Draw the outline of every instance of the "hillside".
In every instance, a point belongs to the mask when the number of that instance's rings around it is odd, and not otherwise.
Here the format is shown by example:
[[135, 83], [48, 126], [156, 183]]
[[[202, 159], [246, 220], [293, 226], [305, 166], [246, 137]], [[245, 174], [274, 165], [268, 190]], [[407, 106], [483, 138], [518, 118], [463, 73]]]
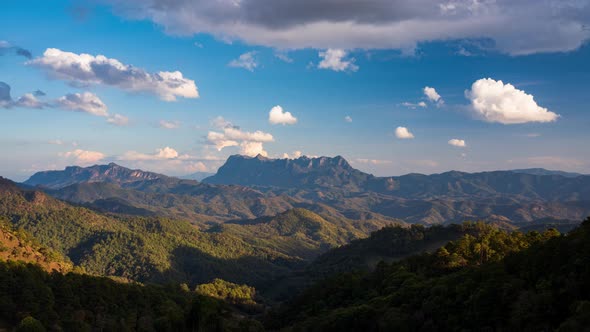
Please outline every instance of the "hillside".
[[[165, 283], [173, 281], [194, 285], [218, 278], [233, 282], [259, 286], [270, 280], [285, 276], [295, 269], [299, 269], [311, 259], [332, 247], [366, 235], [362, 230], [368, 225], [351, 226], [341, 231], [338, 227], [310, 211], [300, 209], [295, 212], [287, 212], [275, 219], [281, 222], [270, 222], [262, 228], [237, 222], [218, 229], [200, 230], [187, 221], [156, 216], [139, 216], [120, 214], [103, 214], [87, 208], [72, 205], [55, 199], [42, 192], [21, 189], [8, 180], [2, 180], [0, 187], [0, 217], [5, 218], [14, 228], [21, 228], [34, 236], [43, 245], [67, 257], [76, 265], [93, 274], [107, 276], [114, 276], [136, 281]], [[288, 223], [290, 215], [307, 216], [294, 222]], [[304, 226], [297, 224], [304, 219], [310, 223]], [[321, 229], [316, 232], [315, 223], [321, 222]], [[378, 226], [371, 224], [373, 230]]]
[[44, 270], [48, 272], [56, 271], [63, 273], [71, 271], [74, 265], [60, 254], [50, 249], [39, 244], [34, 237], [22, 230], [13, 230], [8, 221], [4, 217], [0, 217], [0, 261], [15, 261], [27, 263], [33, 263], [39, 266]]
[[240, 220], [227, 222], [216, 230], [233, 234], [242, 234], [244, 240], [254, 245], [266, 244], [285, 254], [289, 253], [310, 260], [329, 249], [346, 244], [355, 239], [364, 238], [367, 234], [361, 230], [369, 227], [373, 229], [378, 229], [390, 223], [385, 222], [379, 223], [372, 221], [359, 222], [352, 220], [342, 219], [337, 222], [330, 222], [323, 217], [311, 211], [301, 208], [296, 208], [271, 217], [264, 217], [248, 220]]
[[187, 180], [165, 181], [158, 180], [149, 181], [140, 181], [124, 184], [99, 182], [74, 184], [57, 190], [46, 190], [49, 194], [60, 199], [79, 204], [83, 204], [101, 211], [145, 216], [158, 215], [189, 220], [194, 223], [217, 222], [236, 219], [243, 219], [274, 215], [293, 207], [293, 200], [285, 196], [268, 196], [258, 191], [246, 187], [228, 186], [214, 186], [202, 184]]
[[391, 264], [380, 263], [373, 272], [344, 273], [317, 283], [303, 294], [270, 315], [267, 320], [267, 328], [274, 330], [280, 329], [314, 331], [361, 331], [402, 330], [416, 331], [503, 330], [572, 331], [585, 330], [590, 316], [590, 298], [587, 291], [590, 286], [590, 267], [585, 263], [590, 255], [590, 218], [578, 228], [564, 237], [554, 230], [533, 233], [508, 232], [485, 227], [476, 235], [467, 234], [432, 253], [413, 256]]

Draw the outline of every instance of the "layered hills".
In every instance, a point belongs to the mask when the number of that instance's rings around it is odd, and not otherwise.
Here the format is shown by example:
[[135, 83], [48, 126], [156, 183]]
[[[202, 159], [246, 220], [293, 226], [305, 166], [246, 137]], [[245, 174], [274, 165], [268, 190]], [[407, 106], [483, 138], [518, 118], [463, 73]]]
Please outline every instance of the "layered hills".
[[[96, 208], [103, 211], [141, 215], [157, 214], [188, 219], [194, 223], [215, 222], [272, 216], [292, 208], [304, 207], [313, 211], [319, 210], [330, 211], [330, 215], [355, 220], [371, 219], [381, 221], [435, 224], [481, 219], [508, 225], [534, 222], [538, 220], [580, 220], [590, 213], [590, 176], [567, 177], [555, 174], [532, 174], [510, 171], [467, 173], [455, 171], [432, 175], [412, 174], [395, 177], [376, 177], [355, 169], [342, 157], [330, 157], [287, 159], [273, 159], [258, 157], [231, 156], [215, 175], [200, 182], [180, 179], [130, 169], [114, 164], [77, 169], [72, 176], [72, 169], [38, 173], [24, 183], [28, 185], [36, 185], [58, 198]], [[80, 174], [93, 174], [82, 178]]]

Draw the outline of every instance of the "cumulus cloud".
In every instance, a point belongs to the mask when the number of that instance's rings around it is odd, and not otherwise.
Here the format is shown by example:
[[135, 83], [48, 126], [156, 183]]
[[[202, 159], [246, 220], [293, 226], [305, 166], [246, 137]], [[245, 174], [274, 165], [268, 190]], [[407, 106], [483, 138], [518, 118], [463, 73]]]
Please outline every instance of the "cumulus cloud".
[[355, 58], [345, 59], [347, 52], [342, 49], [328, 49], [325, 51], [319, 52], [319, 56], [323, 59], [318, 63], [318, 68], [323, 69], [327, 69], [335, 71], [346, 71], [355, 72], [360, 68], [355, 64]]
[[428, 98], [428, 100], [434, 103], [436, 103], [436, 106], [439, 107], [443, 105], [444, 104], [444, 100], [442, 98], [438, 93], [435, 88], [430, 87], [426, 86], [423, 90], [424, 95]]
[[108, 117], [108, 108], [102, 101], [99, 97], [92, 93], [88, 92], [84, 92], [82, 93], [74, 93], [68, 94], [57, 99], [56, 103], [63, 109], [82, 112], [88, 113], [97, 116]]
[[281, 106], [277, 105], [272, 108], [269, 113], [269, 118], [268, 120], [270, 124], [277, 125], [275, 124], [292, 125], [296, 123], [297, 123], [297, 118], [293, 116], [290, 112], [285, 112]]
[[344, 121], [349, 123], [353, 122], [353, 121], [352, 117], [347, 115], [347, 116], [344, 117]]
[[243, 54], [238, 57], [238, 59], [234, 59], [227, 64], [231, 67], [242, 68], [252, 72], [258, 67], [258, 64], [255, 57], [256, 52], [252, 51]]
[[457, 147], [466, 147], [466, 143], [465, 140], [459, 139], [452, 139], [448, 141], [448, 144]]
[[250, 132], [244, 131], [230, 122], [221, 117], [217, 117], [212, 121], [212, 125], [217, 129], [222, 131], [209, 131], [206, 138], [208, 143], [214, 146], [219, 151], [227, 147], [238, 146], [240, 147], [240, 153], [249, 156], [255, 156], [259, 154], [266, 156], [269, 154], [263, 149], [263, 143], [273, 142], [274, 138], [271, 134], [260, 131]]
[[39, 109], [43, 108], [49, 105], [37, 99], [37, 98], [34, 94], [30, 93], [26, 93], [15, 101], [13, 105], [16, 107], [31, 108], [35, 108]]
[[179, 121], [174, 121], [160, 120], [159, 123], [159, 127], [165, 129], [176, 129], [180, 128], [181, 124]]
[[400, 126], [396, 128], [395, 133], [396, 137], [400, 139], [413, 139], [414, 137], [414, 135], [405, 127]]
[[465, 95], [471, 102], [471, 110], [476, 117], [484, 121], [506, 124], [517, 124], [531, 122], [549, 122], [556, 121], [559, 115], [550, 111], [546, 108], [541, 107], [535, 102], [534, 97], [508, 83], [504, 84], [501, 80], [496, 81], [490, 78], [478, 80], [472, 84], [471, 90], [465, 91]]
[[255, 0], [227, 1], [159, 0], [100, 0], [114, 5], [116, 13], [134, 19], [148, 19], [164, 27], [166, 32], [171, 34], [192, 35], [208, 33], [226, 41], [241, 40], [248, 44], [267, 46], [282, 49], [325, 48], [342, 49], [412, 49], [422, 42], [468, 39], [480, 39], [491, 40], [495, 49], [512, 55], [574, 50], [581, 46], [590, 36], [588, 29], [584, 29], [590, 22], [590, 4], [586, 1], [549, 0], [540, 2], [533, 0], [508, 1], [454, 0], [433, 1], [429, 0], [378, 0], [369, 2], [354, 0], [321, 0], [275, 1]]
[[192, 98], [200, 97], [194, 81], [183, 77], [183, 74], [179, 71], [168, 72], [164, 71], [153, 73], [148, 72], [144, 69], [125, 64], [116, 59], [108, 58], [103, 55], [78, 54], [64, 51], [54, 48], [48, 48], [43, 55], [27, 62], [27, 64], [41, 68], [52, 78], [64, 80], [78, 86], [83, 86], [95, 84], [101, 84], [116, 87], [129, 92], [144, 92], [154, 94], [166, 101], [174, 101], [177, 97]]
[[37, 97], [46, 95], [40, 91], [36, 91], [32, 93], [27, 93], [15, 100], [12, 99], [10, 92], [10, 86], [4, 82], [0, 82], [0, 107], [7, 108], [17, 107], [24, 108], [35, 108], [39, 109], [47, 107], [87, 113], [95, 116], [106, 117], [108, 123], [119, 126], [123, 126], [128, 124], [128, 118], [120, 114], [116, 114], [112, 115], [108, 113], [108, 108], [99, 97], [92, 93], [88, 92], [68, 94], [50, 102], [41, 101]]
[[102, 152], [84, 150], [80, 149], [58, 154], [62, 157], [65, 158], [70, 162], [79, 165], [84, 165], [93, 164], [105, 158], [105, 156]]
[[248, 156], [254, 156], [261, 155], [265, 157], [269, 156], [268, 155], [268, 152], [264, 150], [262, 142], [250, 141], [243, 141], [240, 145], [240, 154]]
[[52, 106], [51, 104], [41, 101], [36, 97], [38, 96], [35, 92], [31, 93], [26, 93], [14, 101], [11, 95], [11, 87], [9, 84], [0, 81], [0, 107], [5, 108], [11, 108], [15, 107], [20, 108], [33, 108], [40, 109], [45, 107]]
[[67, 110], [87, 113], [95, 116], [106, 117], [107, 119], [107, 123], [119, 126], [124, 126], [128, 124], [129, 120], [127, 117], [120, 114], [109, 114], [108, 108], [100, 98], [91, 92], [85, 92], [81, 93], [74, 93], [68, 94], [59, 98], [55, 101], [55, 106]]

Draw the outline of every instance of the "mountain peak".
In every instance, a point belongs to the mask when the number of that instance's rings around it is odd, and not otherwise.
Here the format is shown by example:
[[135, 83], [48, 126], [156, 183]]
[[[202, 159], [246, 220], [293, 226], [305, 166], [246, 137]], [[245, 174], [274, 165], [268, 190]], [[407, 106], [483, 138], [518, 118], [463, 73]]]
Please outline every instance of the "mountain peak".
[[93, 182], [97, 182], [126, 183], [145, 180], [151, 180], [163, 178], [168, 178], [164, 175], [140, 170], [133, 170], [114, 163], [110, 163], [107, 165], [95, 165], [87, 167], [71, 166], [66, 167], [63, 171], [45, 171], [36, 173], [23, 183], [28, 185], [45, 187], [52, 189], [59, 189], [76, 183]]
[[274, 159], [261, 156], [251, 157], [234, 155], [229, 157], [225, 164], [221, 167], [216, 174], [203, 180], [203, 182], [214, 184], [233, 184], [249, 186], [278, 187], [301, 189], [336, 188], [347, 190], [358, 191], [367, 186], [369, 180], [375, 177], [355, 169], [341, 156], [331, 157], [326, 156], [311, 158], [304, 156], [294, 159]]

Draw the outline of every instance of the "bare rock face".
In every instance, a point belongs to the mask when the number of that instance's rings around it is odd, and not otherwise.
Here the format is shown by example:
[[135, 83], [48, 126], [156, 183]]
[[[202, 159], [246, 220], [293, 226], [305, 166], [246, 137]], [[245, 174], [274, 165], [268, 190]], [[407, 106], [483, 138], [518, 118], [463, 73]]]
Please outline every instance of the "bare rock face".
[[253, 158], [239, 155], [235, 155], [230, 157], [214, 176], [206, 178], [203, 182], [214, 184], [231, 184], [249, 186], [256, 186], [311, 190], [328, 189], [338, 189], [353, 192], [360, 192], [368, 190], [372, 187], [377, 188], [381, 191], [392, 186], [387, 184], [388, 178], [379, 178], [355, 169], [342, 156], [310, 158], [306, 156], [295, 159], [272, 159], [259, 156]]

